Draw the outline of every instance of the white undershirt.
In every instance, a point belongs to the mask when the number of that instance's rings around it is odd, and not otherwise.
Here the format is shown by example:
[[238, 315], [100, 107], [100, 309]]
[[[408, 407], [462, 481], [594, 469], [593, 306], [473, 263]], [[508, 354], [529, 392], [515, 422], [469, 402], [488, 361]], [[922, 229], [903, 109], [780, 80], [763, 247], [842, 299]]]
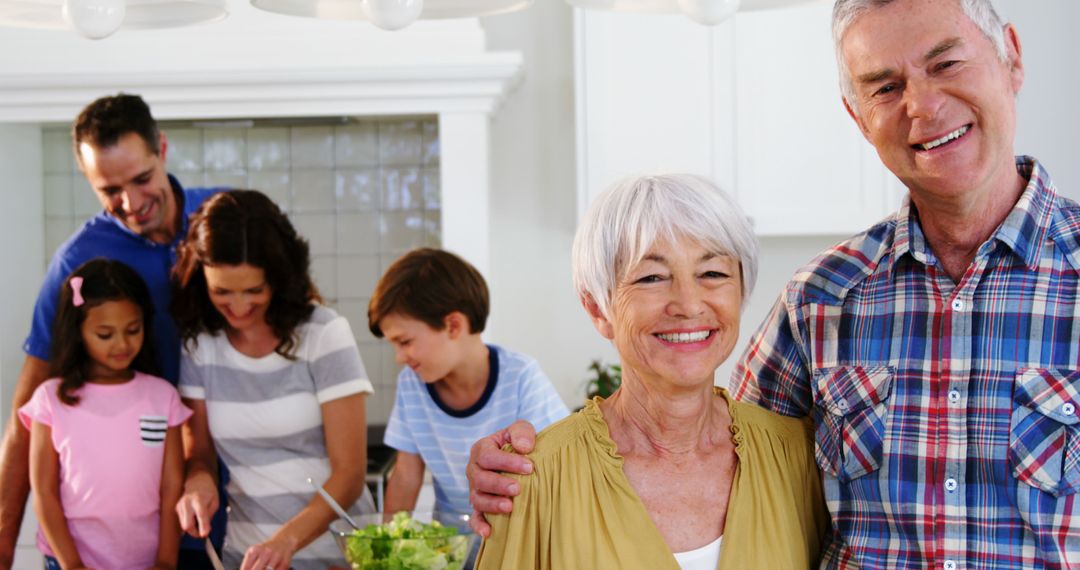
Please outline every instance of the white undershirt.
[[690, 551], [679, 553], [674, 553], [674, 557], [682, 570], [716, 570], [718, 564], [722, 539], [722, 535], [714, 541], [700, 548]]

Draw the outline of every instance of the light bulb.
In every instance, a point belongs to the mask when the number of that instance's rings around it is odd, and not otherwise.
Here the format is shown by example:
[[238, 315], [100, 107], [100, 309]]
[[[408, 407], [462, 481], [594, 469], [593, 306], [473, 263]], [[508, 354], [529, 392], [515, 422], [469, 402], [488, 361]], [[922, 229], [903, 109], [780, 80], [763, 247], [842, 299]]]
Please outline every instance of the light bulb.
[[62, 7], [62, 16], [68, 25], [84, 36], [91, 39], [102, 39], [114, 33], [123, 22], [126, 12], [125, 0], [63, 0]]
[[374, 25], [386, 30], [396, 30], [406, 27], [418, 19], [423, 8], [423, 0], [364, 0], [364, 6], [368, 17]]
[[716, 25], [731, 17], [739, 8], [740, 0], [678, 0], [678, 6], [683, 13], [696, 22], [705, 25]]

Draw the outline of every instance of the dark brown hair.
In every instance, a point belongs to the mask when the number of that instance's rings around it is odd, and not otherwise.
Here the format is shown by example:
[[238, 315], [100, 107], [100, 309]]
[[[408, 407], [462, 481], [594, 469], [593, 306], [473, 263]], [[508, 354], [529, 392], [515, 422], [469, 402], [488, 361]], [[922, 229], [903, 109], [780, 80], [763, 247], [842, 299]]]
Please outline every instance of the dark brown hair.
[[76, 157], [81, 163], [80, 144], [85, 142], [96, 148], [107, 148], [116, 144], [120, 138], [129, 133], [135, 133], [142, 139], [153, 154], [158, 155], [160, 151], [160, 132], [157, 124], [150, 112], [149, 107], [139, 95], [119, 94], [100, 98], [87, 105], [79, 114], [72, 127], [72, 138]]
[[266, 313], [266, 321], [280, 342], [274, 351], [289, 359], [297, 341], [296, 330], [314, 311], [313, 302], [321, 302], [321, 298], [309, 274], [310, 258], [308, 243], [298, 234], [289, 220], [271, 199], [256, 190], [234, 190], [218, 193], [209, 199], [193, 214], [185, 241], [178, 247], [177, 261], [172, 272], [173, 298], [170, 308], [184, 343], [194, 342], [201, 332], [215, 333], [226, 328], [227, 322], [210, 301], [203, 266], [236, 265], [246, 264], [263, 270], [272, 294]]
[[445, 317], [456, 310], [467, 316], [471, 334], [479, 333], [484, 330], [489, 312], [489, 292], [485, 281], [475, 267], [459, 257], [446, 251], [430, 248], [419, 248], [408, 253], [394, 262], [380, 279], [371, 298], [368, 309], [369, 329], [377, 337], [383, 337], [379, 322], [389, 314], [398, 313], [421, 321], [436, 330], [443, 330]]
[[[157, 358], [152, 339], [152, 321], [154, 309], [148, 289], [144, 281], [133, 269], [121, 262], [102, 258], [95, 258], [81, 265], [72, 272], [61, 287], [57, 312], [54, 323], [49, 364], [49, 376], [61, 378], [57, 393], [59, 398], [64, 404], [75, 405], [79, 400], [76, 391], [89, 381], [92, 363], [85, 346], [82, 335], [82, 326], [89, 310], [109, 301], [130, 301], [139, 308], [142, 316], [143, 344], [130, 365], [131, 369], [156, 376], [160, 374]], [[80, 292], [83, 302], [75, 307], [71, 280], [75, 277], [82, 277]]]

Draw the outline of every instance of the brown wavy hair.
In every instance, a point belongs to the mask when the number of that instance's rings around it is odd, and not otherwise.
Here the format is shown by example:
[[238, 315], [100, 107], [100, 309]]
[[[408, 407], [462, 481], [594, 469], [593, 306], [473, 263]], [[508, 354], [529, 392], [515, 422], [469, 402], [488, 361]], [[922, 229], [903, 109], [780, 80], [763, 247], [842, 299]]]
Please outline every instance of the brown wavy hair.
[[[49, 376], [61, 378], [57, 391], [58, 398], [66, 405], [76, 405], [80, 399], [75, 392], [91, 379], [90, 370], [92, 363], [85, 346], [82, 334], [82, 326], [90, 310], [108, 301], [130, 301], [138, 307], [142, 315], [143, 344], [130, 365], [130, 369], [156, 376], [161, 374], [152, 339], [153, 333], [152, 325], [154, 309], [149, 291], [144, 281], [133, 269], [121, 262], [102, 258], [95, 258], [81, 265], [72, 272], [61, 287], [57, 312], [54, 322], [49, 365]], [[84, 280], [79, 291], [84, 301], [79, 307], [73, 303], [72, 277], [80, 277]]]
[[170, 308], [184, 344], [196, 345], [198, 334], [205, 332], [214, 334], [227, 328], [227, 321], [210, 302], [203, 267], [246, 264], [263, 270], [272, 294], [265, 318], [279, 342], [274, 352], [291, 359], [298, 340], [296, 330], [298, 326], [309, 319], [314, 309], [313, 303], [320, 303], [322, 299], [310, 275], [310, 253], [307, 241], [299, 235], [287, 217], [270, 198], [255, 190], [234, 190], [216, 194], [205, 202], [192, 216], [186, 238], [178, 248], [177, 260], [172, 272], [173, 297]]

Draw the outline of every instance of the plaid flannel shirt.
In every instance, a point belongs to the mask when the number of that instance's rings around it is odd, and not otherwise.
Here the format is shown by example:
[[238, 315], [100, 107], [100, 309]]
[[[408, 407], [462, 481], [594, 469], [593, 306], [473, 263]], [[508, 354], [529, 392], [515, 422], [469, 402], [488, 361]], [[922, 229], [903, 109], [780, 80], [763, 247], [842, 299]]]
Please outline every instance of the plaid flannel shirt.
[[794, 276], [760, 330], [754, 335], [731, 380], [734, 395], [790, 416], [813, 415], [817, 457], [834, 526], [821, 568], [960, 569], [1080, 569], [1080, 330], [1080, 205], [1058, 196], [1047, 172], [1031, 157], [1017, 157], [1017, 169], [1030, 182], [1005, 221], [980, 248], [958, 285], [942, 270], [926, 242], [910, 200], [891, 218], [823, 253]]

